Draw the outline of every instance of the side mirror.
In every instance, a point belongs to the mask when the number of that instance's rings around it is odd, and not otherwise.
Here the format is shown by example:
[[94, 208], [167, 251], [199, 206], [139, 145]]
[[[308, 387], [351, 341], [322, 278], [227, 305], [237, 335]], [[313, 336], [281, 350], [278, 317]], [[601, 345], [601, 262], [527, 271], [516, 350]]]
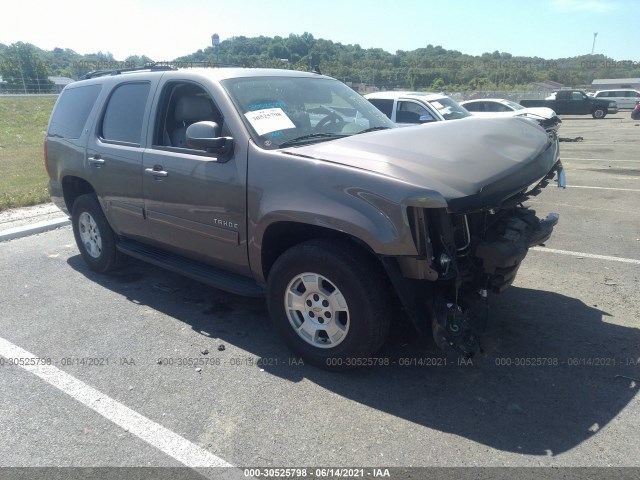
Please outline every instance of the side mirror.
[[420, 123], [426, 123], [430, 122], [435, 121], [435, 118], [433, 116], [429, 115], [421, 115], [419, 118]]
[[216, 122], [208, 121], [201, 121], [193, 124], [188, 127], [186, 131], [186, 143], [189, 148], [204, 150], [209, 153], [218, 154], [224, 157], [230, 155], [233, 149], [233, 137], [220, 137], [220, 127]]

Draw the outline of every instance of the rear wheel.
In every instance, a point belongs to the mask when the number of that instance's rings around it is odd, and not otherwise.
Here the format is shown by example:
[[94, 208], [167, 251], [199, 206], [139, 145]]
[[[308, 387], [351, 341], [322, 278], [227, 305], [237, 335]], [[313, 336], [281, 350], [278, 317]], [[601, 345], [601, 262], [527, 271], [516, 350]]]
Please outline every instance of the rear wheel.
[[592, 113], [593, 118], [596, 119], [601, 119], [605, 117], [607, 112], [606, 111], [604, 108], [596, 108]]
[[280, 256], [270, 271], [268, 285], [268, 306], [274, 325], [289, 347], [307, 362], [322, 368], [337, 370], [373, 363], [368, 359], [383, 345], [389, 331], [391, 311], [391, 304], [386, 277], [370, 256], [350, 243], [341, 241], [313, 240], [293, 247]]
[[92, 270], [100, 273], [104, 273], [120, 267], [122, 256], [116, 248], [116, 236], [109, 225], [95, 194], [86, 194], [77, 198], [73, 205], [72, 212], [72, 222], [75, 240], [82, 256], [85, 261]]

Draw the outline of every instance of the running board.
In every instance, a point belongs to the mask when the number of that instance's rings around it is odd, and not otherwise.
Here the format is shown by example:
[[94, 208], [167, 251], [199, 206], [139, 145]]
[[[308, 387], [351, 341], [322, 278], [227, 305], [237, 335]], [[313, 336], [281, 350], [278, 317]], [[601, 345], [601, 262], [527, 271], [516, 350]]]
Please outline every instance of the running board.
[[127, 255], [163, 268], [208, 285], [237, 295], [253, 297], [264, 297], [264, 289], [251, 279], [237, 274], [228, 272], [157, 248], [128, 239], [121, 239], [117, 245], [117, 249]]

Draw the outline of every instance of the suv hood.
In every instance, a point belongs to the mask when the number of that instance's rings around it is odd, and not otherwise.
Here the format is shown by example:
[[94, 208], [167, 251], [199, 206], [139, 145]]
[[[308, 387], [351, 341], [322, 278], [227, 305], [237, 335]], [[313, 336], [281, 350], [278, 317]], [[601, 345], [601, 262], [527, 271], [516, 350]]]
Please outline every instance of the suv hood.
[[[306, 146], [283, 149], [284, 153], [337, 163], [385, 175], [410, 184], [438, 192], [448, 201], [473, 196], [475, 208], [498, 203], [539, 181], [551, 171], [557, 159], [557, 142], [552, 142], [544, 130], [529, 120], [518, 118], [489, 118], [470, 117], [453, 122], [441, 122], [424, 125], [368, 133]], [[469, 201], [455, 202], [460, 207], [469, 208]]]

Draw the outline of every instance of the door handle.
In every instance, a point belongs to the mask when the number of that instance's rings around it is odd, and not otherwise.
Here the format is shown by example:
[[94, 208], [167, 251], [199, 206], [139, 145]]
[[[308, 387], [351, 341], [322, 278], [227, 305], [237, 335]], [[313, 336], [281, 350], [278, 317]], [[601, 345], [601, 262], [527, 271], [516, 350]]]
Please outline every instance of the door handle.
[[105, 160], [99, 157], [101, 156], [97, 155], [96, 156], [87, 158], [87, 161], [94, 166], [94, 167], [99, 168], [105, 163]]
[[164, 168], [160, 165], [156, 165], [152, 168], [146, 168], [145, 171], [146, 174], [156, 177], [167, 177], [169, 173], [161, 169]]

